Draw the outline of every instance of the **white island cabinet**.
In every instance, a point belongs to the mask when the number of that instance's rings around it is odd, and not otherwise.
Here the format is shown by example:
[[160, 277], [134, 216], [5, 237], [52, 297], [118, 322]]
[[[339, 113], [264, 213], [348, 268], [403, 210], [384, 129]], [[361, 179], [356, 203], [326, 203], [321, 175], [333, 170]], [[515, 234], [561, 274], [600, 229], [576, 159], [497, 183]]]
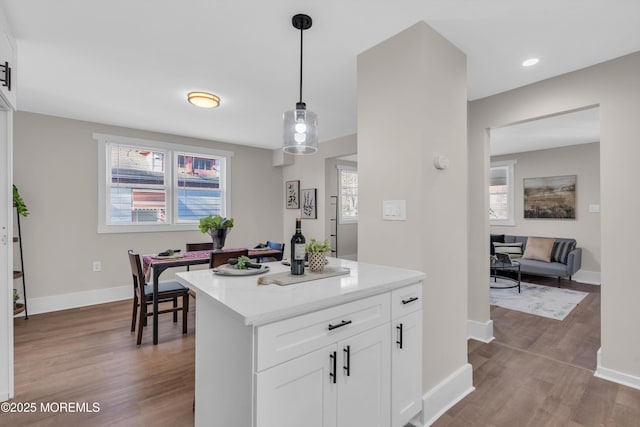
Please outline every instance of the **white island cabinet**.
[[[349, 274], [285, 286], [257, 284], [257, 276], [219, 276], [208, 270], [177, 273], [178, 280], [196, 292], [196, 329], [195, 426], [274, 427], [354, 427], [402, 427], [421, 411], [422, 321], [422, 281], [426, 275], [416, 271], [335, 259], [330, 259], [330, 265], [349, 268]], [[271, 273], [286, 271], [288, 267], [270, 262]]]

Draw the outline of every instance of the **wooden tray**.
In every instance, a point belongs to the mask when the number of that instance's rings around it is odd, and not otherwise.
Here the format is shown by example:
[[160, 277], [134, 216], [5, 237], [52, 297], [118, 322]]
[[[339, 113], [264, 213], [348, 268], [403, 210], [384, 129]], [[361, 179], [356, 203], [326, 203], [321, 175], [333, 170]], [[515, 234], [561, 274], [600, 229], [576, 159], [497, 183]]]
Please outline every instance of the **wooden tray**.
[[289, 272], [282, 272], [259, 277], [257, 283], [259, 285], [275, 284], [277, 285], [284, 286], [307, 281], [317, 280], [330, 277], [349, 274], [350, 270], [344, 267], [325, 267], [322, 272], [315, 272], [307, 271], [302, 275], [293, 275]]

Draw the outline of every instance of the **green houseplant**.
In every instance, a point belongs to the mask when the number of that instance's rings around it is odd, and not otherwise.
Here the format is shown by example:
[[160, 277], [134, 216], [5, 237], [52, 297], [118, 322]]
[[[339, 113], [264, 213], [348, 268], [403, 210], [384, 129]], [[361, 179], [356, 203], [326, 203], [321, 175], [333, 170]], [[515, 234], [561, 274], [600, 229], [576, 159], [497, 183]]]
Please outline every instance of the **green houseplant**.
[[326, 253], [330, 251], [331, 249], [329, 242], [327, 240], [321, 241], [316, 240], [315, 238], [311, 238], [306, 244], [305, 248], [308, 256], [309, 269], [314, 272], [319, 272], [323, 271], [326, 263]]
[[29, 214], [27, 207], [24, 201], [19, 193], [18, 189], [14, 184], [13, 187], [13, 203], [17, 210], [17, 213], [25, 217]]
[[218, 250], [222, 249], [225, 243], [226, 237], [234, 225], [234, 218], [226, 218], [219, 215], [214, 216], [210, 215], [207, 217], [200, 218], [199, 227], [202, 233], [205, 233], [210, 235], [213, 241], [213, 249]]

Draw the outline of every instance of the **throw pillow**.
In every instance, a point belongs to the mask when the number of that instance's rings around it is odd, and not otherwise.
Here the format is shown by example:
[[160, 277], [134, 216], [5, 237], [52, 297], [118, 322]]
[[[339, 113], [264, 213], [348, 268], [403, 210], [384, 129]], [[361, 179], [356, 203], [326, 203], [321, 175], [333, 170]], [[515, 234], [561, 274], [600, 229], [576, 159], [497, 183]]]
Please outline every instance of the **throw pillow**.
[[495, 254], [494, 247], [493, 243], [496, 242], [504, 243], [504, 234], [491, 234], [490, 237], [490, 254], [493, 255]]
[[551, 261], [551, 254], [555, 240], [554, 238], [528, 237], [527, 244], [522, 258], [527, 259], [549, 262]]
[[506, 243], [494, 242], [493, 244], [495, 253], [504, 253], [509, 254], [511, 258], [518, 258], [522, 256], [522, 242], [514, 243]]
[[565, 241], [561, 241], [555, 240], [551, 255], [551, 261], [566, 264], [567, 262], [568, 254], [576, 248], [576, 242], [567, 240]]

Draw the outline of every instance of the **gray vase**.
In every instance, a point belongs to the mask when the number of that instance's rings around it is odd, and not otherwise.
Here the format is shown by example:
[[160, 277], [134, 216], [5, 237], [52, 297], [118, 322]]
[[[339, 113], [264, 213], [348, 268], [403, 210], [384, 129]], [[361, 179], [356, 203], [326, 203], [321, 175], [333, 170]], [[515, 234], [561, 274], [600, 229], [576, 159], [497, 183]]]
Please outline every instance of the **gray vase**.
[[208, 231], [211, 236], [213, 241], [213, 250], [216, 251], [221, 250], [224, 246], [226, 237], [231, 229], [228, 228], [213, 228]]

